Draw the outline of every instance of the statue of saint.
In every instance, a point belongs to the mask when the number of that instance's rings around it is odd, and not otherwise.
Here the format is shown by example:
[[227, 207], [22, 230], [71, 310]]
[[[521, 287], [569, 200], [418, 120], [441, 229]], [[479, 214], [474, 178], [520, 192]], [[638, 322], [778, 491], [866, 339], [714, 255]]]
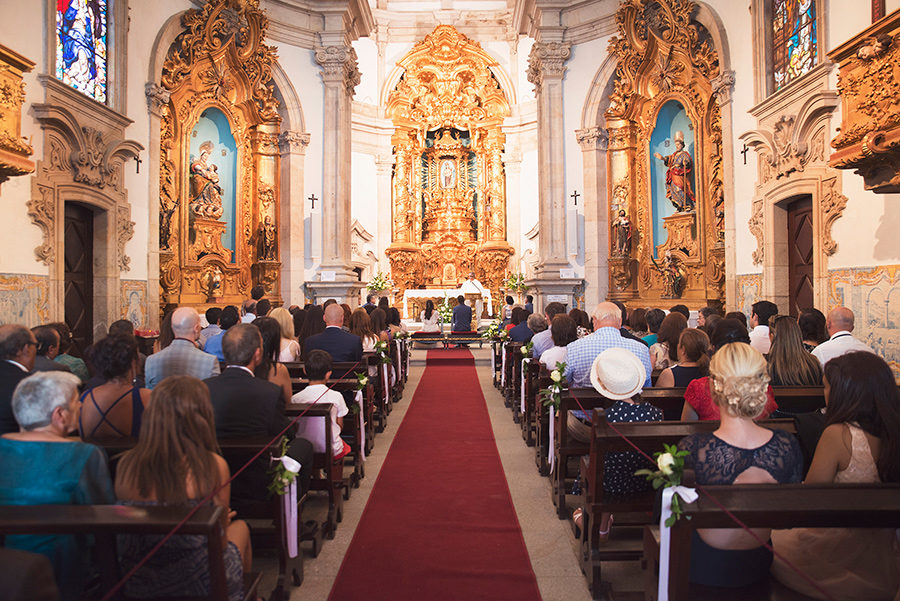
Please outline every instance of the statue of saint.
[[199, 158], [193, 161], [190, 168], [191, 182], [191, 192], [190, 207], [193, 213], [199, 217], [218, 219], [223, 215], [223, 211], [221, 194], [223, 191], [219, 184], [218, 167], [214, 164], [210, 164], [209, 159], [214, 146], [211, 141], [201, 143], [199, 150], [200, 154]]
[[266, 216], [264, 220], [259, 226], [257, 243], [258, 249], [258, 260], [272, 261], [277, 260], [277, 231], [273, 222], [271, 216]]
[[693, 161], [691, 155], [684, 149], [684, 135], [682, 131], [675, 131], [674, 141], [676, 148], [675, 152], [665, 157], [657, 153], [653, 155], [667, 166], [666, 179], [666, 195], [678, 212], [683, 212], [693, 210], [695, 205], [695, 198], [692, 188], [692, 181]]
[[614, 246], [613, 251], [614, 255], [626, 256], [630, 253], [633, 229], [631, 222], [624, 209], [619, 210], [617, 219], [613, 222], [614, 240]]
[[686, 282], [686, 275], [684, 269], [681, 265], [679, 259], [673, 255], [671, 251], [666, 251], [663, 261], [662, 267], [654, 264], [663, 277], [664, 283], [664, 287], [663, 298], [681, 298]]

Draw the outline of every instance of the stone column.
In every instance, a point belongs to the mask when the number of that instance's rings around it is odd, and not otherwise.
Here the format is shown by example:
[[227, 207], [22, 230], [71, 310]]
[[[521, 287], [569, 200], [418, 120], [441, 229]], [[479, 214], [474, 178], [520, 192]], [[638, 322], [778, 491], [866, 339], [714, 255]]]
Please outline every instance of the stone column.
[[521, 173], [522, 155], [518, 148], [510, 150], [507, 144], [507, 151], [503, 154], [502, 158], [505, 169], [506, 181], [506, 239], [515, 249], [514, 262], [517, 267], [516, 271], [520, 271], [518, 267], [522, 253], [521, 211], [520, 207], [521, 199]]
[[147, 300], [147, 310], [148, 328], [159, 330], [160, 302], [160, 292], [159, 279], [160, 275], [159, 204], [160, 193], [159, 186], [159, 170], [161, 122], [163, 107], [169, 103], [171, 93], [162, 86], [154, 82], [147, 82], [145, 86], [145, 93], [148, 105], [149, 117], [148, 157], [146, 168], [149, 175], [148, 196], [148, 213]]
[[711, 81], [712, 87], [720, 110], [722, 137], [722, 148], [723, 166], [722, 181], [724, 193], [725, 219], [724, 254], [725, 286], [725, 305], [731, 310], [737, 306], [738, 296], [736, 273], [736, 259], [735, 246], [736, 226], [735, 221], [733, 139], [730, 134], [732, 126], [732, 92], [735, 80], [735, 71], [727, 71]]
[[305, 242], [304, 233], [305, 212], [304, 171], [305, 153], [310, 141], [310, 134], [291, 131], [284, 131], [279, 137], [279, 147], [281, 154], [281, 179], [280, 186], [282, 197], [279, 223], [281, 270], [281, 295], [286, 305], [297, 304], [303, 306], [305, 299], [302, 288], [305, 278]]
[[607, 158], [608, 132], [602, 126], [576, 130], [575, 134], [583, 153], [584, 184], [585, 244], [585, 281], [591, 284], [585, 287], [585, 306], [592, 307], [606, 298], [608, 292], [609, 222], [609, 213], [607, 191]]
[[351, 46], [341, 44], [320, 46], [315, 49], [315, 60], [321, 65], [324, 95], [323, 136], [322, 221], [322, 260], [319, 270], [319, 281], [309, 283], [317, 303], [329, 298], [340, 299], [353, 305], [357, 305], [357, 292], [362, 287], [351, 267], [351, 197], [350, 193], [351, 135], [351, 100], [355, 86], [359, 83], [360, 79], [355, 52]]
[[389, 264], [385, 254], [386, 250], [392, 242], [392, 188], [391, 177], [394, 160], [388, 149], [385, 153], [376, 155], [375, 159], [376, 175], [376, 187], [378, 219], [375, 236], [376, 250], [379, 263], [379, 269], [384, 273], [389, 272]]

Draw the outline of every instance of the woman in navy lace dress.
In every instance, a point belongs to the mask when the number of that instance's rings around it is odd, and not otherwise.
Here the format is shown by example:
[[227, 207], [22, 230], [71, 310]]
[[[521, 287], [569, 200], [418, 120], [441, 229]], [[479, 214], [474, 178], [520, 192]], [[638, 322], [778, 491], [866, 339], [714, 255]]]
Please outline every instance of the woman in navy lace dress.
[[[767, 401], [768, 376], [765, 358], [748, 344], [737, 342], [722, 346], [711, 359], [709, 377], [712, 396], [720, 411], [721, 420], [719, 428], [709, 433], [696, 433], [679, 442], [679, 448], [688, 451], [684, 467], [695, 470], [697, 483], [701, 485], [762, 484], [794, 483], [800, 481], [802, 474], [802, 453], [798, 442], [793, 435], [782, 431], [773, 431], [756, 424], [753, 420], [764, 411]], [[690, 581], [698, 584], [732, 587], [746, 586], [767, 578], [773, 555], [746, 531], [736, 529], [702, 529], [694, 531], [690, 565]], [[769, 529], [755, 529], [756, 534], [765, 541], [769, 536]]]

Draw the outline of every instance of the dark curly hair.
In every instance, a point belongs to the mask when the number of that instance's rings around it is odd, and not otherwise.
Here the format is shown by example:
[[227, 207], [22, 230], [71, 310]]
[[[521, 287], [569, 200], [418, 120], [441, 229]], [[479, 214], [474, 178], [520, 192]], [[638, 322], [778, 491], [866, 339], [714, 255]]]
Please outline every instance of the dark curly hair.
[[109, 380], [126, 374], [138, 357], [137, 343], [133, 337], [111, 335], [101, 339], [90, 348], [90, 361], [93, 367], [102, 374], [105, 379]]

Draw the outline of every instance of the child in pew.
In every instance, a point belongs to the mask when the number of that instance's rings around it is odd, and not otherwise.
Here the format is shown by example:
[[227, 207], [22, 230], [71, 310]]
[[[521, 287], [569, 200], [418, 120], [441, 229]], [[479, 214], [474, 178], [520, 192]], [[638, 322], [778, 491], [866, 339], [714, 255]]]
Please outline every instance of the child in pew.
[[[646, 376], [643, 364], [635, 355], [626, 349], [612, 347], [602, 352], [595, 360], [591, 368], [590, 377], [593, 386], [602, 396], [617, 401], [606, 410], [607, 421], [612, 422], [646, 422], [663, 421], [663, 410], [642, 401], [640, 395]], [[646, 467], [646, 460], [636, 453], [607, 453], [604, 469], [603, 489], [606, 494], [623, 496], [650, 489], [650, 484], [645, 478], [633, 475], [637, 470]], [[600, 520], [598, 541], [607, 540], [613, 521], [613, 514], [603, 513]], [[579, 529], [582, 524], [582, 509], [578, 507], [573, 514], [573, 520]], [[585, 411], [575, 411], [569, 413], [579, 418], [579, 425], [587, 428], [592, 433], [589, 426], [585, 426], [580, 420], [588, 418]]]
[[[306, 373], [310, 384], [291, 398], [291, 404], [331, 403], [333, 408], [331, 413], [332, 425], [332, 451], [335, 461], [339, 461], [351, 451], [350, 447], [340, 437], [343, 424], [343, 418], [349, 411], [341, 392], [327, 389], [326, 381], [332, 376], [332, 357], [327, 351], [315, 350], [310, 352], [304, 364]], [[325, 424], [320, 419], [299, 419], [297, 435], [312, 441], [315, 453], [324, 453], [326, 449], [325, 432]]]

